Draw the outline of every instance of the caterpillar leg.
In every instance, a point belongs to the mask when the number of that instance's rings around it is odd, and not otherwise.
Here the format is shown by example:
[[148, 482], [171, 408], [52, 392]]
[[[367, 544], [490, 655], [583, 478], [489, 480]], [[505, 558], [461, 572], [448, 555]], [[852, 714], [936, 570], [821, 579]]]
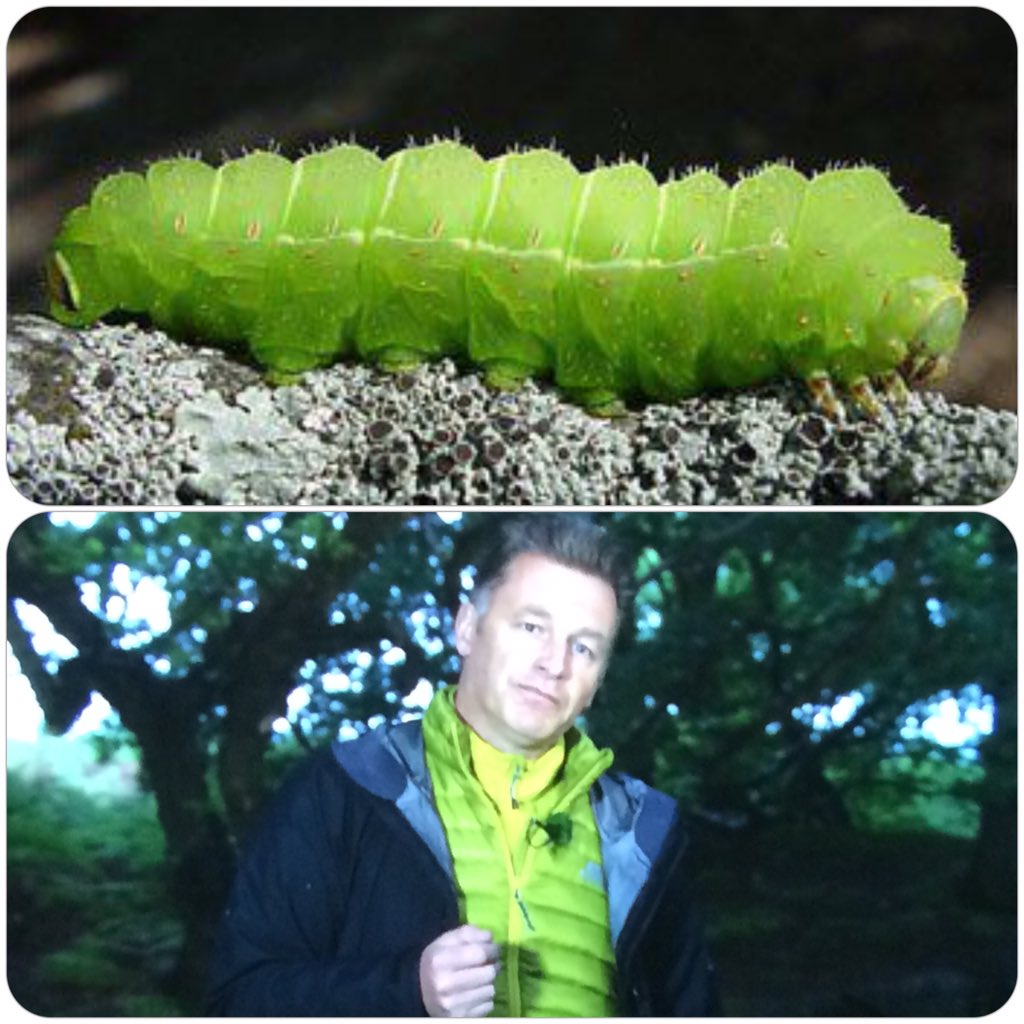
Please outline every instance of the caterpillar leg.
[[896, 405], [901, 407], [906, 405], [909, 399], [910, 393], [903, 375], [897, 370], [893, 370], [880, 376], [878, 382], [886, 399]]
[[909, 385], [918, 387], [936, 384], [946, 376], [949, 370], [950, 362], [948, 356], [927, 354], [922, 345], [917, 345], [911, 351], [897, 369]]
[[888, 427], [894, 425], [893, 417], [888, 407], [881, 400], [867, 377], [862, 377], [855, 380], [850, 384], [849, 391], [852, 399], [857, 408], [873, 421], [885, 423]]
[[846, 416], [846, 410], [836, 392], [829, 374], [825, 372], [817, 372], [809, 375], [805, 378], [805, 382], [814, 403], [822, 412], [827, 417], [837, 422], [845, 422]]
[[930, 386], [938, 383], [948, 375], [950, 363], [949, 358], [943, 355], [936, 356], [932, 355], [924, 358], [916, 365], [912, 382], [919, 386]]

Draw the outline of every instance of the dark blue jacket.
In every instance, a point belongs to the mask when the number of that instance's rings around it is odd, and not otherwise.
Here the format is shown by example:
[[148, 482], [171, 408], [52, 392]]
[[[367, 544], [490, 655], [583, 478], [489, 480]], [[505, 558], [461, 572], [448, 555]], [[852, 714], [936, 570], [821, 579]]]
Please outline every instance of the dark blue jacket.
[[[244, 853], [225, 914], [210, 976], [208, 1013], [219, 1015], [272, 1016], [424, 1016], [417, 968], [422, 950], [440, 934], [460, 925], [449, 850], [431, 794], [419, 721], [381, 728], [313, 756], [284, 788]], [[634, 778], [609, 771], [593, 785], [591, 799], [600, 836], [617, 970], [617, 1002], [621, 1015], [704, 1016], [718, 1012], [714, 978], [700, 922], [689, 891], [685, 831], [673, 801]]]

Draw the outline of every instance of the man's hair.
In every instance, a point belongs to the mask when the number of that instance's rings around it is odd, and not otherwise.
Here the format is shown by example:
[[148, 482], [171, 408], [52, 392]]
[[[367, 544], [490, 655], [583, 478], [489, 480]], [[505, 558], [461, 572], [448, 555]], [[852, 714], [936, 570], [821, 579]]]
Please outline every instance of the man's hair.
[[512, 561], [521, 554], [538, 554], [562, 565], [598, 578], [609, 584], [614, 591], [619, 617], [625, 612], [632, 598], [633, 573], [630, 561], [621, 547], [609, 537], [605, 529], [579, 513], [548, 513], [536, 512], [504, 520], [492, 542], [488, 543], [485, 554], [479, 559], [474, 587], [470, 598], [479, 611], [483, 612], [491, 592], [502, 582]]

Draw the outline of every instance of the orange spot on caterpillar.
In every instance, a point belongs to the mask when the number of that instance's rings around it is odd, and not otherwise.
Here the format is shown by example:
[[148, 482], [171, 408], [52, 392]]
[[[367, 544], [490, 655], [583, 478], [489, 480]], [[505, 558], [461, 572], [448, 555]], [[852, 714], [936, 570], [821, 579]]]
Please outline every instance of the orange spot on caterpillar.
[[252, 221], [247, 226], [245, 234], [250, 241], [254, 241], [259, 238], [261, 231], [261, 224], [257, 221]]
[[706, 239], [699, 237], [694, 240], [692, 246], [692, 250], [695, 255], [699, 256], [703, 255], [706, 250]]
[[810, 322], [810, 318], [806, 313], [800, 314], [797, 318], [797, 322], [798, 326], [802, 328], [808, 326]]

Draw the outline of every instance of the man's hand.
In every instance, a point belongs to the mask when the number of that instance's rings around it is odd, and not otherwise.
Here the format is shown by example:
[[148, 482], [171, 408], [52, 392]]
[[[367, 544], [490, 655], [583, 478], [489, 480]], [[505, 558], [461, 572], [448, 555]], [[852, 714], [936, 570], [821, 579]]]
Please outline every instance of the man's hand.
[[422, 998], [428, 1014], [433, 1017], [472, 1017], [485, 1016], [493, 1009], [495, 988], [494, 981], [498, 971], [499, 946], [491, 940], [491, 933], [467, 924], [443, 934], [426, 947], [420, 959], [419, 973]]

